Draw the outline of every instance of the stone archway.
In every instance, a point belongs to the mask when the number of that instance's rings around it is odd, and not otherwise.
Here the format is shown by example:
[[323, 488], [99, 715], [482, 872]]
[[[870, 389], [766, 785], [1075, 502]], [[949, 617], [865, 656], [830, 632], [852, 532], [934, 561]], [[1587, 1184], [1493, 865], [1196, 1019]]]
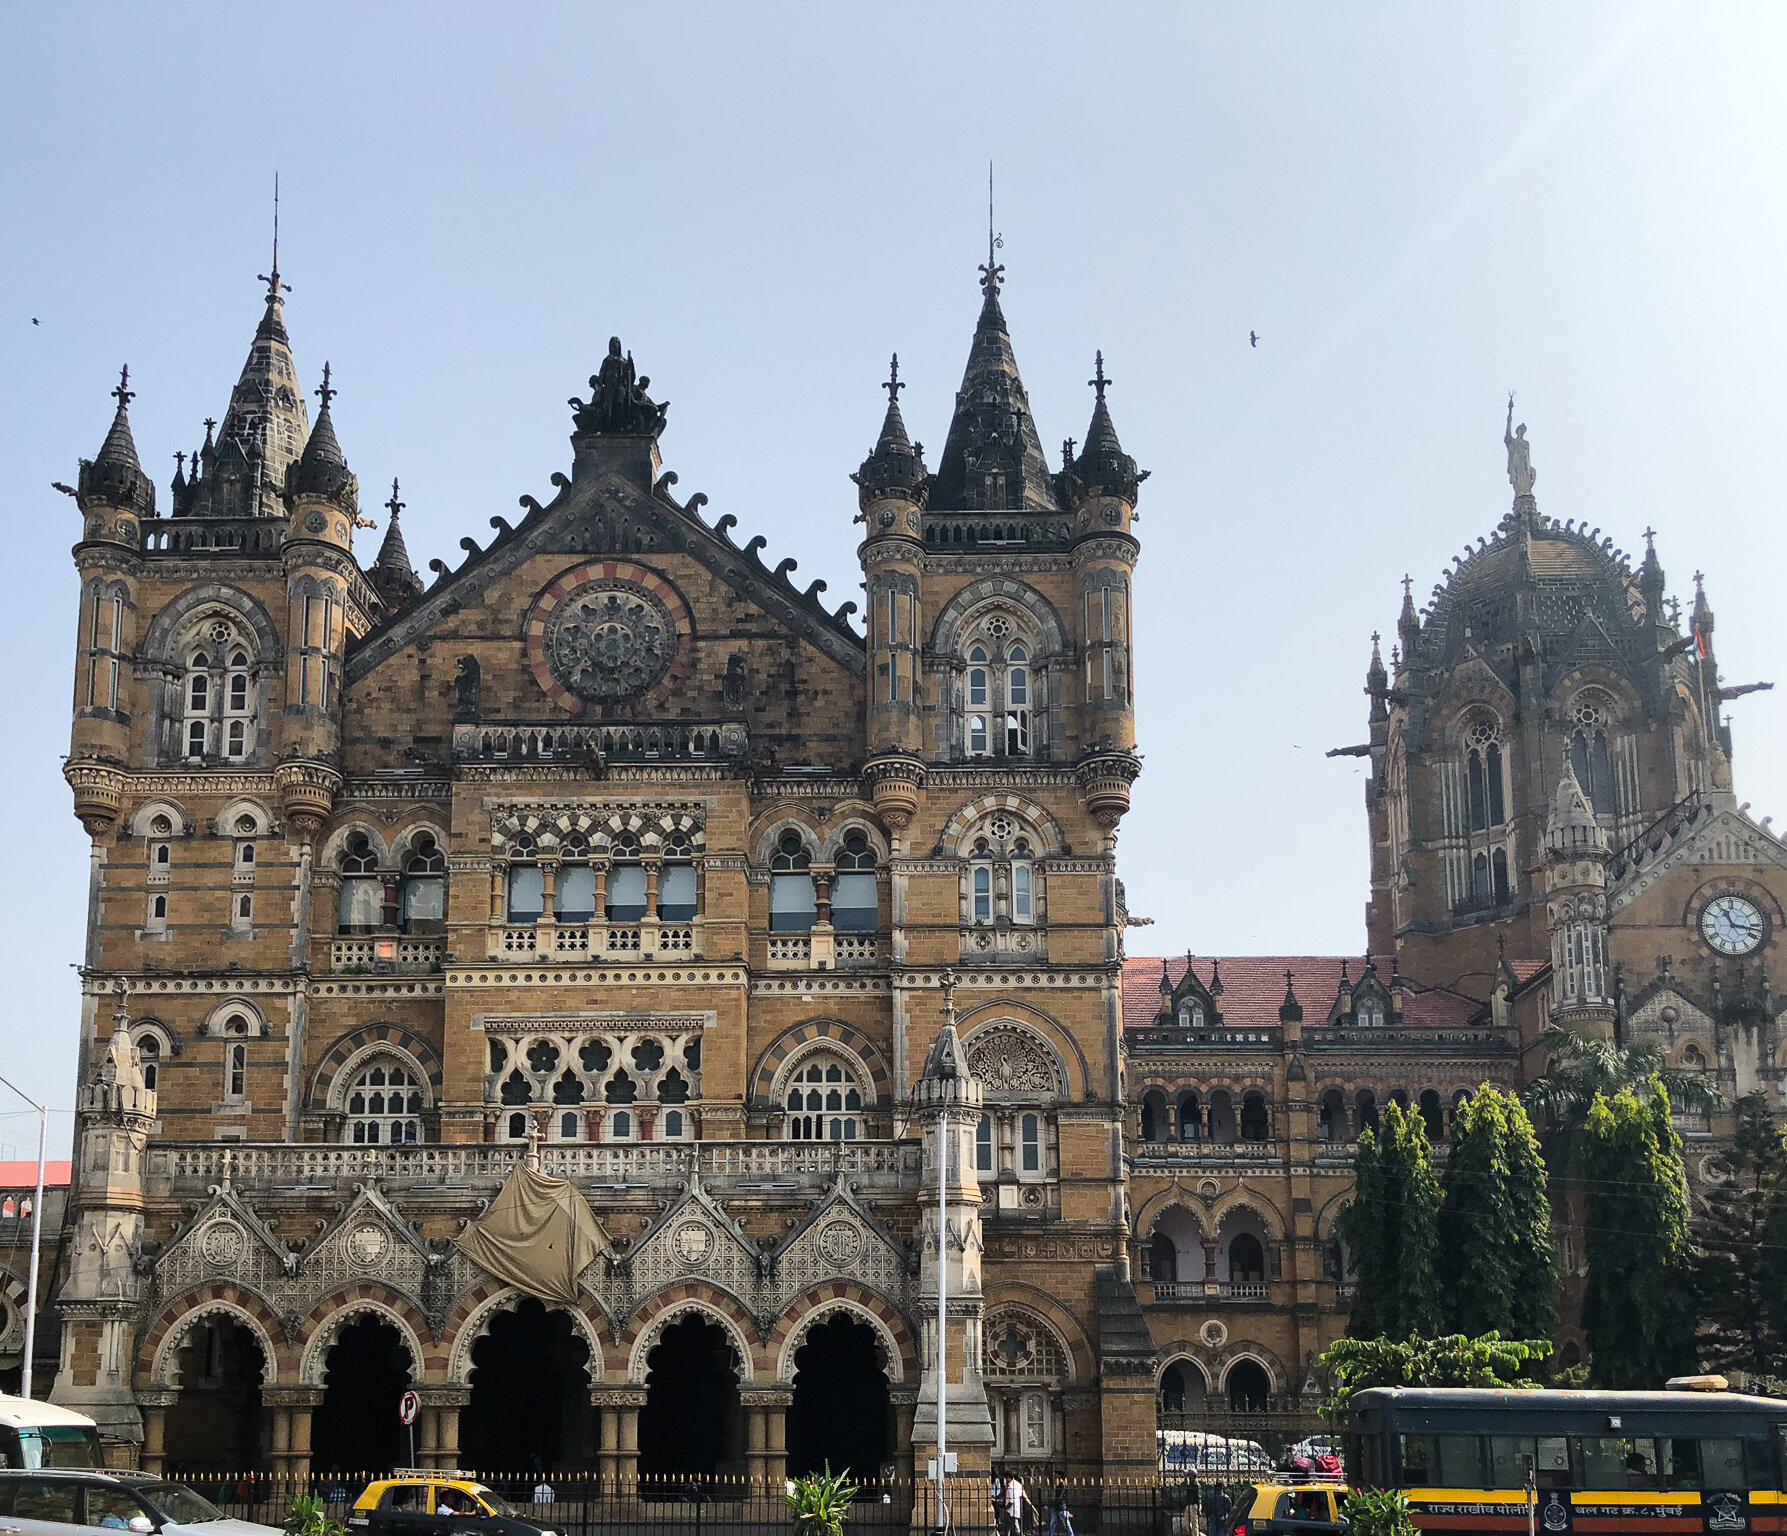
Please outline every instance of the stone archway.
[[419, 1375], [419, 1365], [399, 1328], [382, 1313], [366, 1311], [343, 1323], [324, 1354], [322, 1365], [324, 1393], [312, 1419], [312, 1467], [321, 1472], [383, 1472], [400, 1463], [412, 1464], [409, 1442], [397, 1420], [397, 1400]]
[[787, 1471], [792, 1476], [819, 1471], [847, 1472], [858, 1483], [878, 1479], [894, 1455], [888, 1383], [881, 1342], [875, 1330], [864, 1319], [838, 1308], [811, 1325], [794, 1354], [793, 1395], [787, 1418]]
[[589, 1392], [591, 1348], [571, 1315], [530, 1297], [492, 1314], [487, 1331], [470, 1346], [470, 1396], [460, 1419], [460, 1463], [485, 1474], [514, 1476], [594, 1468], [597, 1458], [597, 1426]]
[[196, 1314], [172, 1344], [169, 1377], [178, 1390], [166, 1413], [163, 1448], [165, 1470], [170, 1474], [259, 1472], [268, 1469], [268, 1426], [262, 1407], [262, 1386], [275, 1373], [258, 1336], [245, 1320], [229, 1310], [213, 1309]]
[[645, 1357], [646, 1402], [640, 1418], [639, 1465], [641, 1477], [681, 1479], [743, 1474], [745, 1467], [744, 1421], [739, 1389], [743, 1362], [728, 1330], [700, 1309], [688, 1309], [663, 1326]]

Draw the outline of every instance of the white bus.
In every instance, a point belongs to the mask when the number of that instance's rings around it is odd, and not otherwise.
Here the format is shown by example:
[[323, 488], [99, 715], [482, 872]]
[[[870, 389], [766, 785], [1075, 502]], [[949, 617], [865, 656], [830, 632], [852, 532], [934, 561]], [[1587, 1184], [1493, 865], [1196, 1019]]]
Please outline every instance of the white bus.
[[82, 1414], [38, 1400], [0, 1394], [0, 1468], [31, 1469], [46, 1467], [97, 1468], [105, 1466], [95, 1422]]

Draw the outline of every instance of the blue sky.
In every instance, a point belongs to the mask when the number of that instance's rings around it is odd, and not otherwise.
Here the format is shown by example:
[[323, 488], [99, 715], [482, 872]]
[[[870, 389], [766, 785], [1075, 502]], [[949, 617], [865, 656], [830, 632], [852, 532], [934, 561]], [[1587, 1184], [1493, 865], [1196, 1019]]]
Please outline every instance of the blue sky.
[[[617, 332], [673, 407], [662, 451], [689, 490], [847, 597], [856, 590], [853, 470], [878, 428], [887, 354], [900, 351], [907, 422], [936, 458], [977, 309], [988, 157], [996, 160], [1008, 320], [1045, 445], [1084, 433], [1093, 350], [1104, 349], [1118, 431], [1145, 468], [1138, 603], [1140, 734], [1148, 765], [1121, 846], [1139, 952], [1357, 951], [1366, 892], [1361, 764], [1321, 754], [1363, 738], [1362, 678], [1373, 628], [1392, 629], [1405, 569], [1424, 595], [1453, 553], [1494, 526], [1509, 501], [1500, 437], [1507, 390], [1528, 423], [1542, 509], [1599, 525], [1629, 550], [1652, 525], [1674, 591], [1705, 570], [1728, 682], [1779, 673], [1787, 338], [1787, 96], [1780, 91], [1787, 13], [1780, 5], [466, 6], [9, 6], [0, 17], [0, 486], [10, 543], [0, 589], [16, 652], [1, 762], [14, 820], [0, 909], [10, 941], [5, 1075], [68, 1108], [88, 848], [62, 783], [76, 598], [73, 506], [49, 489], [103, 438], [118, 363], [131, 363], [138, 449], [161, 485], [224, 404], [258, 316], [274, 170], [282, 173], [288, 320], [306, 384], [333, 363], [339, 436], [368, 494], [402, 476], [411, 554], [448, 557], [568, 463], [566, 406]], [[1787, 813], [1787, 690], [1734, 703], [1739, 800]], [[25, 1151], [29, 1122], [6, 1118], [0, 1140]]]

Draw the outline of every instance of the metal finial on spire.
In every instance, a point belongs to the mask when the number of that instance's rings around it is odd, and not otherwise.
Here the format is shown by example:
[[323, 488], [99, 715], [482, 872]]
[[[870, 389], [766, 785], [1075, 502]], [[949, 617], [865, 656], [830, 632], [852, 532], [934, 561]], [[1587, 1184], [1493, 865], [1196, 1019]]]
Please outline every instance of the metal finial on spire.
[[897, 392], [907, 386], [898, 378], [898, 359], [897, 352], [892, 354], [890, 366], [890, 377], [881, 387], [888, 390], [890, 394], [890, 403], [897, 403]]
[[392, 493], [390, 498], [384, 505], [391, 515], [392, 523], [396, 521], [399, 513], [406, 504], [399, 499], [399, 480], [394, 476], [392, 484]]
[[331, 374], [331, 366], [326, 360], [322, 373], [322, 383], [315, 392], [322, 401], [322, 406], [325, 411], [329, 409], [330, 401], [339, 392], [330, 384]]
[[1101, 349], [1095, 353], [1095, 378], [1088, 381], [1089, 386], [1094, 388], [1099, 402], [1103, 402], [1106, 388], [1111, 381], [1105, 375]]
[[1656, 531], [1653, 527], [1647, 526], [1643, 533], [1647, 543], [1647, 550], [1654, 550], [1654, 542]]
[[1402, 579], [1402, 584], [1405, 598], [1412, 599], [1412, 576], [1406, 573]]
[[996, 297], [1000, 288], [1004, 267], [998, 262], [996, 253], [1003, 247], [1003, 236], [995, 231], [993, 189], [993, 162], [989, 159], [988, 184], [988, 262], [980, 268], [982, 275], [981, 284], [988, 297]]
[[119, 401], [120, 408], [126, 407], [131, 399], [135, 398], [135, 392], [128, 390], [128, 364], [121, 366], [120, 380], [118, 385], [111, 393], [113, 397]]
[[1064, 439], [1062, 448], [1064, 469], [1071, 468], [1073, 461], [1076, 444], [1075, 439], [1069, 437]]
[[274, 197], [272, 260], [270, 274], [258, 274], [257, 279], [268, 284], [267, 299], [269, 303], [278, 302], [281, 292], [291, 292], [290, 285], [281, 280], [279, 264], [279, 177], [276, 171]]

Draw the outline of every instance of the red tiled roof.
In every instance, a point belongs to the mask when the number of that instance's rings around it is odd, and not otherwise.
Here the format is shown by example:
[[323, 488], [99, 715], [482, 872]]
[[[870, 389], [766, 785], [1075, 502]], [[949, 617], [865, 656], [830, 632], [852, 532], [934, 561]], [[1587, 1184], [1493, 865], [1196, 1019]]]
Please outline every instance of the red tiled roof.
[[[1285, 994], [1287, 968], [1307, 1026], [1324, 1022], [1338, 992], [1342, 963], [1355, 985], [1365, 971], [1364, 956], [1225, 956], [1193, 958], [1198, 979], [1208, 987], [1214, 966], [1224, 987], [1216, 1003], [1225, 1024], [1240, 1028], [1276, 1027]], [[1404, 983], [1404, 1027], [1458, 1028], [1468, 1023], [1482, 1008], [1480, 1001], [1446, 989], [1421, 990]], [[1122, 971], [1124, 1028], [1153, 1028], [1160, 1008], [1161, 958], [1129, 958]], [[1187, 962], [1184, 956], [1166, 961], [1167, 973], [1174, 987], [1183, 978]], [[1392, 968], [1389, 956], [1377, 957], [1378, 976], [1388, 986]]]
[[[34, 1159], [22, 1161], [6, 1160], [0, 1162], [0, 1187], [11, 1189], [27, 1189], [36, 1187], [37, 1164]], [[45, 1187], [66, 1186], [71, 1182], [72, 1162], [48, 1160], [45, 1165]]]

